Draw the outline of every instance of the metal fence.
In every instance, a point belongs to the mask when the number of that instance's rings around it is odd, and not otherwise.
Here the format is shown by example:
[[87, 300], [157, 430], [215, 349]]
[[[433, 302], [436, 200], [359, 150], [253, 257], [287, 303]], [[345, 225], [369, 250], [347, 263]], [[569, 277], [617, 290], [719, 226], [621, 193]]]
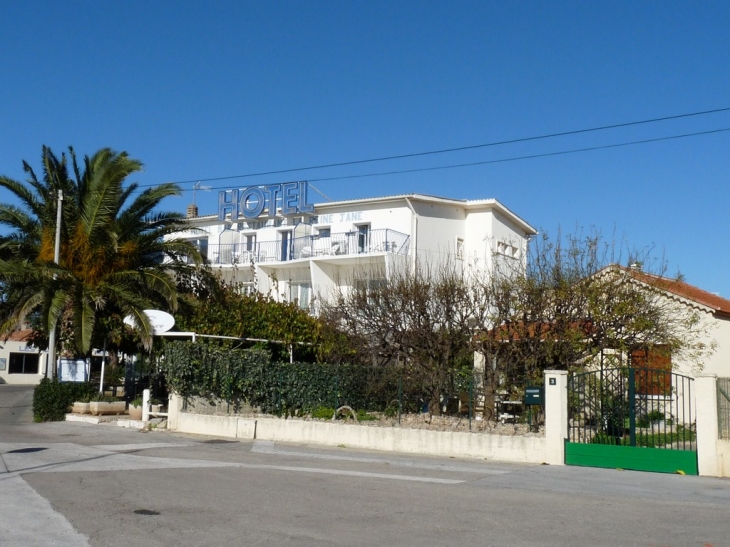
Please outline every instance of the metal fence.
[[311, 235], [275, 241], [247, 242], [206, 245], [204, 250], [200, 245], [200, 250], [204, 253], [213, 265], [227, 265], [287, 261], [310, 258], [324, 258], [332, 256], [361, 255], [387, 253], [408, 255], [410, 245], [410, 236], [391, 229], [376, 229], [361, 232], [354, 231], [321, 235]]
[[717, 394], [718, 416], [718, 434], [720, 439], [726, 440], [730, 440], [730, 378], [717, 378]]
[[576, 374], [570, 376], [568, 386], [569, 410], [569, 442], [647, 447], [681, 450], [696, 450], [692, 391], [693, 379], [667, 370], [632, 368], [610, 368]]

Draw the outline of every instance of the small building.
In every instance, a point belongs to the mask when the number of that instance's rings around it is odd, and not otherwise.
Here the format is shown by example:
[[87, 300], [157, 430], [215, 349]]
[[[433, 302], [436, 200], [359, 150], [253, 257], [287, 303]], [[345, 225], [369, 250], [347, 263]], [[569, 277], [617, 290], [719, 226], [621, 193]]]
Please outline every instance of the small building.
[[702, 331], [697, 341], [709, 349], [708, 354], [702, 357], [701, 362], [694, 361], [688, 357], [669, 356], [665, 357], [667, 367], [683, 374], [693, 375], [700, 372], [730, 378], [730, 300], [691, 285], [681, 280], [658, 276], [630, 268], [620, 268], [639, 282], [654, 290], [658, 290], [666, 298], [669, 305], [674, 305], [695, 313], [698, 320], [698, 328]]
[[45, 376], [47, 352], [42, 352], [36, 347], [32, 345], [31, 338], [33, 331], [29, 329], [13, 332], [6, 340], [0, 340], [0, 383], [15, 384], [37, 384]]
[[528, 240], [537, 233], [533, 227], [495, 199], [467, 200], [412, 194], [309, 204], [307, 182], [299, 182], [247, 188], [219, 193], [219, 213], [207, 216], [189, 216], [190, 230], [185, 237], [196, 245], [212, 266], [219, 270], [225, 280], [240, 283], [244, 291], [258, 291], [284, 301], [297, 301], [302, 308], [310, 308], [315, 298], [327, 298], [335, 289], [361, 282], [375, 282], [386, 277], [395, 267], [413, 268], [417, 263], [434, 269], [446, 263], [489, 272], [502, 261], [522, 269], [526, 263]]

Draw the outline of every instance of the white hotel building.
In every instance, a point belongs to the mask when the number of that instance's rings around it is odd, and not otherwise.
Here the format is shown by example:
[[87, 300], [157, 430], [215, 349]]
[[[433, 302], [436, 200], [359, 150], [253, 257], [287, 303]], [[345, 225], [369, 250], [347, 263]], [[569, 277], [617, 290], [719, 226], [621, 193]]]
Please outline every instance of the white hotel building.
[[383, 279], [394, 268], [415, 266], [416, 262], [436, 266], [446, 260], [461, 262], [463, 266], [489, 271], [502, 259], [525, 265], [528, 239], [537, 233], [528, 223], [494, 199], [463, 200], [413, 194], [311, 204], [307, 202], [308, 188], [306, 181], [220, 192], [218, 215], [198, 216], [194, 205], [187, 210], [191, 229], [184, 237], [194, 242], [215, 269], [219, 270], [224, 279], [241, 283], [246, 290], [272, 294], [277, 299], [296, 301], [304, 308], [309, 308], [314, 296], [327, 298], [335, 288], [351, 286], [356, 282]]

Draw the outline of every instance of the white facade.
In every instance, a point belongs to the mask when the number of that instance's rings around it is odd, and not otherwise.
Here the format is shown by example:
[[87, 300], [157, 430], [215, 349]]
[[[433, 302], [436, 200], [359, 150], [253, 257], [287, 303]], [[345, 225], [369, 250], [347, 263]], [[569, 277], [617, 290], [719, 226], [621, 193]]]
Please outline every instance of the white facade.
[[257, 218], [236, 217], [238, 211], [229, 206], [222, 209], [223, 214], [190, 218], [191, 229], [184, 237], [195, 242], [214, 268], [219, 269], [224, 279], [241, 283], [246, 287], [282, 300], [297, 301], [303, 307], [310, 307], [314, 297], [327, 299], [336, 287], [349, 287], [358, 279], [383, 279], [394, 268], [413, 268], [417, 262], [434, 268], [446, 261], [457, 261], [468, 267], [489, 271], [502, 259], [524, 267], [529, 238], [537, 233], [530, 225], [494, 199], [469, 201], [413, 194], [308, 205], [307, 212], [289, 210], [285, 215], [278, 201], [275, 215], [262, 212], [259, 206]]

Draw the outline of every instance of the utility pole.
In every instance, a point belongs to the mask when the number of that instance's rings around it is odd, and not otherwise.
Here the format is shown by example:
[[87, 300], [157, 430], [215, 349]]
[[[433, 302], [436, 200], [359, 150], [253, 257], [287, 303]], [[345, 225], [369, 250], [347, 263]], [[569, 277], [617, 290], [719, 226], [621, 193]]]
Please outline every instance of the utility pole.
[[[54, 261], [55, 265], [58, 265], [60, 261], [60, 244], [62, 213], [62, 205], [63, 197], [62, 190], [58, 189], [57, 212], [54, 254]], [[52, 378], [57, 378], [56, 345], [56, 325], [51, 326], [49, 322], [50, 331], [49, 336], [48, 361], [48, 365], [51, 370], [51, 374]], [[54, 279], [56, 278], [56, 274], [53, 275]]]

